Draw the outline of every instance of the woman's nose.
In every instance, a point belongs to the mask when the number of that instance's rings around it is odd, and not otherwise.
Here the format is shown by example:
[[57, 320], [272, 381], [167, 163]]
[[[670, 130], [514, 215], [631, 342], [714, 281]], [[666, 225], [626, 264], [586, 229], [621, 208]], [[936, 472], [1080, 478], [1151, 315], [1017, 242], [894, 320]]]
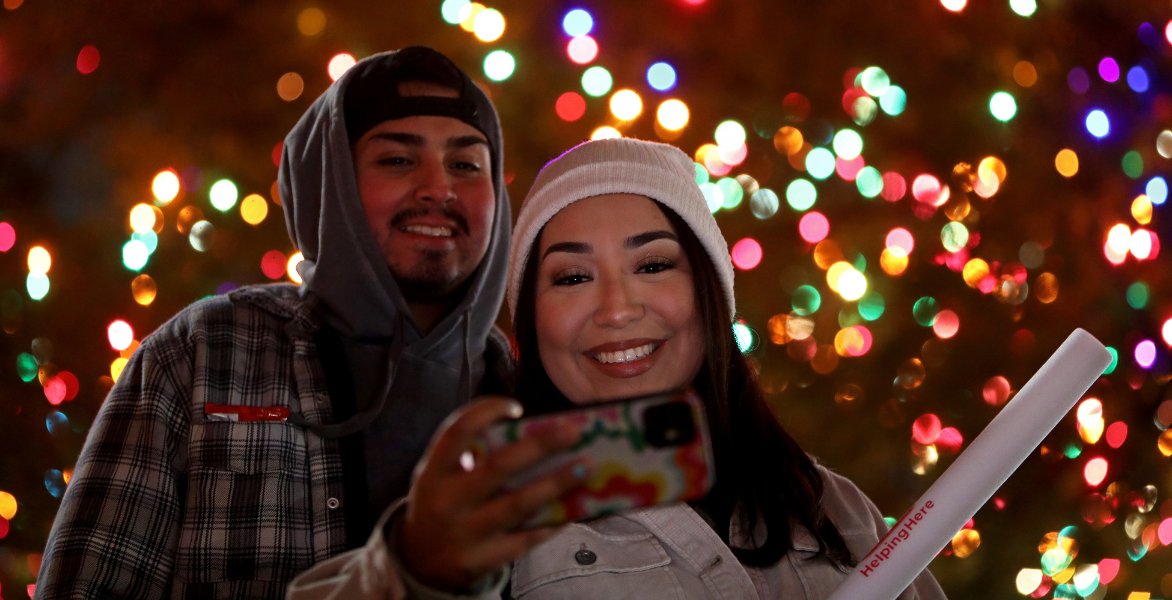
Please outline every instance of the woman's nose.
[[596, 324], [603, 327], [621, 328], [642, 318], [645, 313], [645, 308], [641, 300], [629, 284], [621, 278], [607, 277], [603, 281], [600, 304], [595, 312], [594, 319]]
[[417, 177], [415, 195], [415, 200], [438, 202], [446, 202], [455, 199], [455, 194], [450, 176], [441, 161], [429, 160], [422, 160], [416, 171]]

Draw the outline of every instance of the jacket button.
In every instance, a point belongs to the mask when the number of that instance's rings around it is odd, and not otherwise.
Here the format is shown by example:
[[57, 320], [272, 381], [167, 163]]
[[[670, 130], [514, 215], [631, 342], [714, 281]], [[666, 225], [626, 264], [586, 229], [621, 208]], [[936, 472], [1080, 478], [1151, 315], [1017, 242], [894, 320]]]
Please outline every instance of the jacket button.
[[586, 565], [590, 565], [596, 562], [597, 558], [595, 553], [586, 549], [581, 549], [575, 553], [574, 557], [577, 563], [584, 566]]
[[337, 509], [340, 505], [340, 501], [336, 498], [332, 497], [327, 500], [327, 507], [332, 510]]
[[326, 398], [327, 397], [323, 394], [318, 394], [316, 397], [316, 402], [321, 403], [325, 402]]

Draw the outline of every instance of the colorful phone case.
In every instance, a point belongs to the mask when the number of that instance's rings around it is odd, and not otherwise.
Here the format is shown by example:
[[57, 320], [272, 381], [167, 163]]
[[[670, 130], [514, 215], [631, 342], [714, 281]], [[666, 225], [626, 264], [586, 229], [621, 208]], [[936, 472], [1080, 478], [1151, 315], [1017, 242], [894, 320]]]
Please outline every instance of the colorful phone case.
[[[560, 423], [569, 422], [578, 426], [582, 434], [581, 441], [573, 448], [550, 458], [506, 481], [505, 489], [516, 489], [537, 478], [550, 473], [580, 457], [587, 457], [593, 465], [592, 474], [582, 485], [539, 510], [523, 527], [547, 526], [596, 517], [621, 511], [699, 499], [706, 495], [714, 483], [714, 459], [702, 401], [694, 391], [686, 390], [658, 396], [608, 403], [565, 412], [498, 424], [487, 431], [477, 449], [480, 456]], [[645, 413], [648, 408], [672, 402], [685, 402], [690, 407], [695, 435], [685, 444], [654, 448], [646, 439]]]

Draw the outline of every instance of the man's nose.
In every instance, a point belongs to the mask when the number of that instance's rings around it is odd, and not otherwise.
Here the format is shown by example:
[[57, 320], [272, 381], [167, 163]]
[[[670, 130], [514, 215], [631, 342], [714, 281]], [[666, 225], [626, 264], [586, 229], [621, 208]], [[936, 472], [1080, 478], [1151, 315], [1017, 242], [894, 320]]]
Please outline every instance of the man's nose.
[[415, 172], [417, 176], [415, 194], [415, 200], [445, 203], [455, 199], [455, 194], [452, 184], [451, 176], [447, 171], [442, 161], [438, 160], [423, 160]]
[[645, 314], [645, 308], [641, 299], [627, 280], [620, 276], [600, 277], [601, 288], [600, 303], [594, 314], [595, 324], [602, 327], [621, 328], [642, 318]]

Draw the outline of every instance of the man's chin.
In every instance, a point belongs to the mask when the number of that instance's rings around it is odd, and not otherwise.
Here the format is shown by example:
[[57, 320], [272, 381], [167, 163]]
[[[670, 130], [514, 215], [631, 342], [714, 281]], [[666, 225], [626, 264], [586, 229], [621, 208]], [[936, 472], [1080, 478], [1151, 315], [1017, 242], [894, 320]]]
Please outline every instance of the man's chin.
[[434, 302], [451, 300], [453, 296], [461, 291], [464, 283], [468, 280], [467, 276], [461, 277], [449, 271], [433, 270], [416, 270], [412, 272], [401, 273], [392, 268], [392, 273], [404, 297], [410, 301]]

